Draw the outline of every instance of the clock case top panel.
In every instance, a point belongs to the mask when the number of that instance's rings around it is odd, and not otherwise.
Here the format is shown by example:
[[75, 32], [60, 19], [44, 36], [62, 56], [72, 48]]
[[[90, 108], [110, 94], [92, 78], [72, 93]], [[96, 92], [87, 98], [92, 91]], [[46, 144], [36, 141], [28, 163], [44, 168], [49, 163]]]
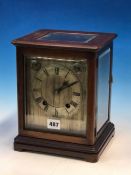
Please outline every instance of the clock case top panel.
[[14, 40], [13, 39], [12, 44], [19, 46], [30, 46], [37, 47], [35, 46], [44, 47], [48, 47], [67, 48], [76, 49], [78, 48], [84, 50], [91, 50], [92, 52], [96, 52], [98, 51], [110, 43], [117, 35], [113, 33], [109, 33], [91, 32], [85, 32], [73, 31], [55, 30], [39, 30], [30, 34]]

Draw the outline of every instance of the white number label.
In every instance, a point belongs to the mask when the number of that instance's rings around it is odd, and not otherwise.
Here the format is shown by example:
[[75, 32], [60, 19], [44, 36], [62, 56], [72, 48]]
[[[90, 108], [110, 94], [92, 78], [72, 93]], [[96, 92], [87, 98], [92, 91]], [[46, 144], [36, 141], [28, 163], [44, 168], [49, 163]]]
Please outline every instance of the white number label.
[[60, 130], [60, 120], [48, 119], [47, 120], [47, 128], [52, 129], [56, 129]]

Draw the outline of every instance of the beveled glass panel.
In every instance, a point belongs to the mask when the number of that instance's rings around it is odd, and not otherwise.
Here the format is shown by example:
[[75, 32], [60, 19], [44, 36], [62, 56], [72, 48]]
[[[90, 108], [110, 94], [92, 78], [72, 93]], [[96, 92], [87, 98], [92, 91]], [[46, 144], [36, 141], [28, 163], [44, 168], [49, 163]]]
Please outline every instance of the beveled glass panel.
[[97, 115], [97, 131], [101, 130], [100, 129], [108, 119], [108, 117], [109, 113], [108, 115], [109, 110], [108, 112], [109, 98], [109, 85], [110, 69], [110, 49], [107, 50], [99, 56], [98, 61], [98, 87], [97, 92], [98, 98]]
[[57, 41], [72, 42], [79, 42], [86, 43], [95, 38], [97, 36], [94, 34], [76, 34], [62, 33], [58, 32], [60, 33], [50, 33], [39, 38], [38, 39], [38, 40], [47, 41]]
[[25, 62], [26, 76], [25, 74], [26, 82], [25, 92], [26, 100], [25, 127], [28, 129], [53, 132], [58, 133], [62, 133], [72, 135], [77, 135], [86, 136], [87, 107], [87, 63], [85, 59], [79, 60], [69, 60], [53, 58], [41, 57], [33, 58], [35, 57], [29, 57], [25, 58]]

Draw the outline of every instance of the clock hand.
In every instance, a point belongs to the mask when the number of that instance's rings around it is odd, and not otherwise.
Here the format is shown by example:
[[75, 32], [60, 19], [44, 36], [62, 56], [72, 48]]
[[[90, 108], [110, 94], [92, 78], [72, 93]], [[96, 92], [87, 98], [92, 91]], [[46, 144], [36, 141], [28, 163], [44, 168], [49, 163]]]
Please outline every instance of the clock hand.
[[[69, 84], [64, 85], [59, 88], [55, 89], [56, 92], [59, 93], [63, 90], [74, 85], [75, 84], [79, 82], [80, 81], [75, 81]], [[63, 82], [63, 84], [64, 84], [64, 83]]]
[[64, 87], [68, 85], [68, 81], [64, 81], [61, 87], [54, 89], [55, 94], [58, 94], [60, 92], [58, 90], [63, 87]]
[[64, 81], [62, 85], [63, 86], [67, 86], [69, 81]]

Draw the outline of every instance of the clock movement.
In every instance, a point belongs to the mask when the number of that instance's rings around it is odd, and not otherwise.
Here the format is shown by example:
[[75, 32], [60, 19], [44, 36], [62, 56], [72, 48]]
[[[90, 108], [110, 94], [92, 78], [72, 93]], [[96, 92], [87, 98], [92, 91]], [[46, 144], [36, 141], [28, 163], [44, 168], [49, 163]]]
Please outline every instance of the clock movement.
[[85, 160], [91, 162], [96, 162], [99, 158], [102, 152], [114, 134], [114, 124], [110, 122], [111, 91], [112, 77], [113, 40], [117, 35], [113, 33], [85, 32], [54, 30], [40, 30], [12, 41], [12, 43], [16, 46], [17, 54], [17, 69], [18, 103], [18, 134], [14, 141], [14, 149], [20, 151], [32, 151], [72, 157]]

